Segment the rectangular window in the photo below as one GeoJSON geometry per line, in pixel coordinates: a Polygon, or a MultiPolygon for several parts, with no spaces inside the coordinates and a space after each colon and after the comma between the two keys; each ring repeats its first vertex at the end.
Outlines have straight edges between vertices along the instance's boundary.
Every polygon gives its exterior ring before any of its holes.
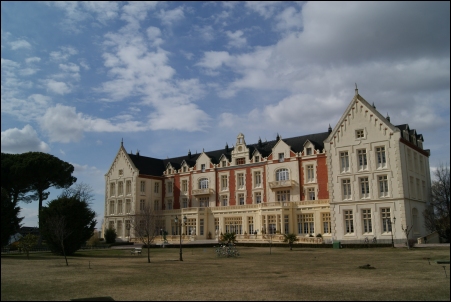
{"type": "Polygon", "coordinates": [[[123,208],[122,200],[118,200],[117,205],[117,213],[119,214],[123,214],[123,211],[122,206],[123,208]]]}
{"type": "Polygon", "coordinates": [[[221,206],[228,206],[228,197],[227,195],[223,195],[221,199],[221,206]]]}
{"type": "Polygon", "coordinates": [[[362,211],[363,229],[363,233],[372,233],[372,226],[371,209],[363,209],[362,211]]]}
{"type": "Polygon", "coordinates": [[[132,200],[128,199],[126,201],[126,214],[130,214],[131,212],[131,201],[132,200]]]}
{"type": "Polygon", "coordinates": [[[301,224],[301,234],[314,234],[314,216],[311,212],[310,214],[300,214],[301,224]]]}
{"type": "Polygon", "coordinates": [[[377,168],[385,168],[386,166],[386,160],[385,147],[376,147],[376,156],[377,168]]]}
{"type": "Polygon", "coordinates": [[[345,226],[345,230],[346,234],[350,234],[354,233],[353,216],[353,211],[351,210],[345,210],[344,212],[345,226]]]}
{"type": "Polygon", "coordinates": [[[119,175],[119,176],[123,176],[123,170],[121,169],[118,171],[119,175]]]}
{"type": "Polygon", "coordinates": [[[187,167],[185,166],[183,166],[183,172],[187,172],[187,167]]]}
{"type": "Polygon", "coordinates": [[[172,182],[168,182],[167,185],[167,191],[168,193],[172,193],[173,191],[173,184],[172,182]]]}
{"type": "Polygon", "coordinates": [[[360,129],[356,130],[356,138],[364,138],[364,131],[363,129],[360,129]]]}
{"type": "Polygon", "coordinates": [[[188,206],[188,198],[183,198],[182,201],[182,208],[187,208],[188,206]]]}
{"type": "Polygon", "coordinates": [[[126,195],[130,195],[131,193],[131,181],[129,180],[127,181],[126,182],[126,195]]]}
{"type": "Polygon", "coordinates": [[[237,158],[236,160],[236,164],[239,165],[244,165],[245,163],[245,158],[237,158]]]}
{"type": "Polygon", "coordinates": [[[110,183],[110,196],[115,196],[115,183],[110,183]]]}
{"type": "Polygon", "coordinates": [[[342,182],[342,187],[343,199],[346,200],[350,200],[351,198],[351,186],[350,179],[343,179],[342,182]]]}
{"type": "Polygon", "coordinates": [[[254,227],[253,218],[254,217],[250,216],[248,218],[248,234],[251,235],[254,233],[254,227]]]}
{"type": "Polygon", "coordinates": [[[413,158],[415,170],[415,172],[418,172],[418,167],[417,154],[415,151],[413,154],[413,158]]]}
{"type": "Polygon", "coordinates": [[[159,193],[159,184],[157,181],[154,185],[154,193],[159,193]]]}
{"type": "Polygon", "coordinates": [[[330,213],[322,213],[323,233],[330,234],[331,232],[331,224],[330,213]]]}
{"type": "Polygon", "coordinates": [[[173,204],[172,200],[168,200],[167,203],[167,210],[172,210],[173,208],[173,204]]]}
{"type": "Polygon", "coordinates": [[[426,201],[428,200],[428,197],[426,189],[425,181],[422,181],[422,186],[423,200],[426,201]]]}
{"type": "Polygon", "coordinates": [[[308,188],[308,192],[307,194],[308,200],[315,200],[315,188],[308,188]]]}
{"type": "Polygon", "coordinates": [[[223,191],[228,190],[228,176],[226,175],[221,175],[221,187],[223,191]]]}
{"type": "Polygon", "coordinates": [[[306,155],[312,155],[312,148],[306,148],[306,155]]]}
{"type": "Polygon", "coordinates": [[[255,162],[259,162],[260,161],[260,157],[259,156],[255,156],[255,162]]]}
{"type": "Polygon", "coordinates": [[[391,232],[391,221],[390,208],[382,208],[380,209],[382,224],[382,232],[384,233],[391,232]]]}
{"type": "Polygon", "coordinates": [[[290,199],[290,191],[288,190],[284,190],[282,191],[276,191],[276,201],[289,201],[290,199]]]}
{"type": "Polygon", "coordinates": [[[423,173],[424,173],[424,169],[423,158],[420,154],[419,161],[420,163],[419,164],[420,172],[423,173]]]}
{"type": "Polygon", "coordinates": [[[122,238],[123,231],[122,226],[122,221],[117,221],[117,227],[116,234],[117,232],[117,237],[122,238]]]}
{"type": "Polygon", "coordinates": [[[343,152],[340,152],[340,157],[341,171],[342,173],[351,171],[350,170],[349,161],[349,156],[347,151],[343,152]]]}
{"type": "Polygon", "coordinates": [[[201,172],[205,172],[206,166],[205,168],[205,164],[201,164],[201,172]]]}
{"type": "Polygon", "coordinates": [[[368,177],[364,177],[360,178],[360,184],[361,194],[361,198],[369,198],[369,184],[368,177]]]}
{"type": "Polygon", "coordinates": [[[411,198],[415,199],[416,197],[415,192],[414,181],[412,175],[410,178],[410,190],[411,198]]]}
{"type": "Polygon", "coordinates": [[[227,167],[227,161],[222,161],[222,167],[227,167]]]}
{"type": "Polygon", "coordinates": [[[254,187],[261,187],[262,185],[261,176],[261,172],[259,171],[255,171],[254,174],[254,187]]]}
{"type": "Polygon", "coordinates": [[[238,194],[238,197],[239,205],[244,205],[245,203],[244,194],[240,193],[242,194],[238,194]]]}
{"type": "Polygon", "coordinates": [[[421,199],[422,194],[421,190],[420,181],[417,177],[416,181],[416,185],[417,193],[416,195],[417,199],[421,199]]]}
{"type": "Polygon", "coordinates": [[[154,210],[157,211],[160,209],[159,200],[155,200],[154,203],[154,210]]]}
{"type": "Polygon", "coordinates": [[[209,205],[209,197],[200,197],[199,200],[200,207],[208,207],[209,205]]]}
{"type": "Polygon", "coordinates": [[[145,193],[145,181],[140,181],[140,191],[141,193],[145,193]]]}
{"type": "Polygon", "coordinates": [[[186,180],[182,180],[182,192],[186,193],[187,191],[188,193],[188,181],[186,180]]]}
{"type": "Polygon", "coordinates": [[[388,182],[387,175],[380,175],[382,176],[378,176],[379,188],[379,196],[382,197],[388,197],[388,182]]]}
{"type": "Polygon", "coordinates": [[[110,201],[110,215],[114,215],[115,214],[114,201],[110,201]]]}
{"type": "Polygon", "coordinates": [[[199,226],[200,230],[199,231],[199,235],[204,235],[204,219],[199,219],[199,226]]]}
{"type": "Polygon", "coordinates": [[[130,220],[126,220],[125,223],[125,227],[127,231],[127,236],[130,237],[131,222],[130,220]]]}
{"type": "Polygon", "coordinates": [[[307,173],[307,182],[314,182],[315,179],[314,174],[314,169],[313,165],[308,165],[307,167],[306,165],[307,173]]]}
{"type": "Polygon", "coordinates": [[[278,161],[280,162],[284,162],[284,153],[279,153],[278,156],[278,161]]]}
{"type": "Polygon", "coordinates": [[[118,196],[124,195],[123,194],[123,183],[124,182],[120,181],[118,183],[118,196]]]}
{"type": "Polygon", "coordinates": [[[357,150],[358,158],[359,170],[366,170],[367,168],[367,156],[366,149],[359,149],[361,150],[357,150]]]}
{"type": "Polygon", "coordinates": [[[260,204],[262,201],[262,196],[261,192],[255,192],[255,202],[256,204],[260,204]]]}
{"type": "Polygon", "coordinates": [[[142,199],[140,201],[140,210],[143,211],[145,207],[145,201],[146,200],[142,199]]]}
{"type": "Polygon", "coordinates": [[[289,232],[289,215],[284,215],[284,234],[288,234],[289,232]]]}
{"type": "Polygon", "coordinates": [[[243,173],[239,173],[237,176],[238,189],[243,189],[245,188],[244,179],[244,175],[243,173]]]}

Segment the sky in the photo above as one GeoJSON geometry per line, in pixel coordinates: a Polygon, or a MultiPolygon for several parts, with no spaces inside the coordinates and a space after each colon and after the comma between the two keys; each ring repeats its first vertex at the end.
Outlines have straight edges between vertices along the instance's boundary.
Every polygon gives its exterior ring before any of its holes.
{"type": "MultiPolygon", "coordinates": [[[[276,139],[277,134],[285,138],[327,131],[330,124],[334,128],[353,96],[356,83],[360,94],[382,114],[389,115],[394,125],[407,124],[424,136],[424,149],[431,149],[431,171],[441,164],[450,164],[450,2],[444,2],[177,2],[9,2],[1,1],[1,153],[46,152],[72,164],[77,182],[87,183],[93,188],[95,200],[92,205],[100,228],[104,213],[105,176],[123,141],[126,151],[161,159],[221,149],[227,144],[232,147],[239,133],[244,133],[247,144],[276,139]]],[[[20,203],[24,226],[37,226],[38,203],[20,203]]],[[[52,190],[48,201],[57,198],[62,190],[52,190]]]]}

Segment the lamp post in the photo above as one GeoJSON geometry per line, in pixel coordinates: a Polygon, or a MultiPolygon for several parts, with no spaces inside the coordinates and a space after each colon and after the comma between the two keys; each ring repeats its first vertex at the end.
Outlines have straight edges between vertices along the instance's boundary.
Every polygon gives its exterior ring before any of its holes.
{"type": "Polygon", "coordinates": [[[176,225],[177,226],[179,227],[180,245],[180,261],[183,261],[182,254],[182,224],[185,225],[186,225],[187,220],[186,215],[183,218],[183,222],[178,220],[178,217],[176,216],[174,221],[176,225]]]}
{"type": "Polygon", "coordinates": [[[391,234],[391,238],[392,246],[394,249],[395,245],[394,247],[393,231],[393,225],[395,225],[396,217],[393,217],[393,224],[390,219],[389,221],[390,221],[391,234]]]}

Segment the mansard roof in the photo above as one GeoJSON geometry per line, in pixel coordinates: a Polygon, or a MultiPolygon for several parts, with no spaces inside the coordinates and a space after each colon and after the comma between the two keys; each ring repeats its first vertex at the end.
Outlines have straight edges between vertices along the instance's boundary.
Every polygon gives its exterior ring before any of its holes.
{"type": "MultiPolygon", "coordinates": [[[[187,163],[191,168],[195,165],[197,158],[202,154],[197,154],[165,159],[159,159],[143,156],[139,154],[128,154],[133,163],[138,169],[140,174],[158,176],[162,176],[168,164],[170,164],[175,169],[180,169],[183,162],[187,163]]],[[[285,143],[291,147],[291,150],[297,153],[303,151],[305,142],[308,140],[314,145],[316,149],[322,150],[324,147],[323,141],[328,137],[329,132],[322,132],[324,133],[319,133],[282,139],[285,143]]],[[[263,157],[270,156],[273,148],[279,140],[272,140],[274,141],[260,142],[255,144],[247,145],[249,152],[249,159],[256,149],[263,157]]],[[[228,148],[228,150],[224,149],[204,152],[210,159],[213,164],[219,164],[220,157],[224,155],[231,162],[231,153],[234,148],[228,148]]]]}

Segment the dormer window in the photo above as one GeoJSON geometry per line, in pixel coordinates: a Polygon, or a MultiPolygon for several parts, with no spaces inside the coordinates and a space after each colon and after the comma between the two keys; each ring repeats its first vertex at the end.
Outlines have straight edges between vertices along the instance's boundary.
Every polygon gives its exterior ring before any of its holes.
{"type": "Polygon", "coordinates": [[[255,162],[259,162],[260,161],[260,157],[259,156],[255,156],[255,162]]]}
{"type": "Polygon", "coordinates": [[[280,162],[284,162],[284,153],[279,153],[278,156],[278,161],[280,162]]]}
{"type": "Polygon", "coordinates": [[[306,148],[306,155],[312,155],[312,148],[306,148]]]}
{"type": "Polygon", "coordinates": [[[222,167],[226,167],[227,165],[227,161],[223,160],[222,163],[222,167]]]}
{"type": "Polygon", "coordinates": [[[186,172],[187,171],[187,167],[185,165],[183,168],[183,172],[186,172]]]}
{"type": "Polygon", "coordinates": [[[201,172],[205,172],[205,164],[201,164],[201,172]]]}
{"type": "Polygon", "coordinates": [[[245,158],[237,158],[236,160],[236,164],[239,165],[244,165],[245,163],[245,158]]]}

